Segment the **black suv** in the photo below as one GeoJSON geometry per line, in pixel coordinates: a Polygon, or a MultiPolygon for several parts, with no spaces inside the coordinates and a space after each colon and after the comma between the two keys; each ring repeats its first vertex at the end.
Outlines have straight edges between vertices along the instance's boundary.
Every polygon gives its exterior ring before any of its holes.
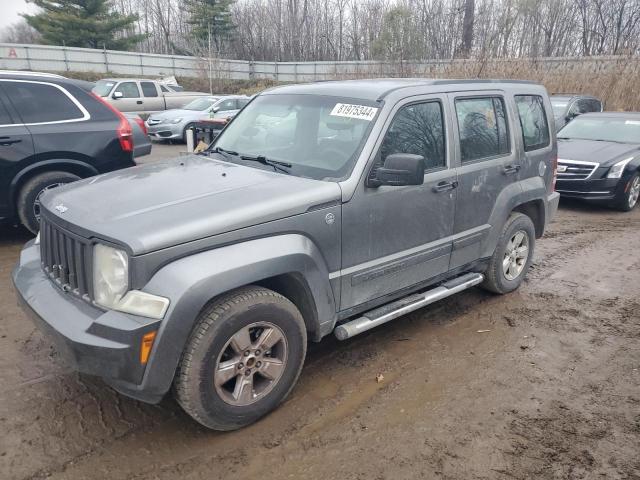
{"type": "Polygon", "coordinates": [[[123,115],[83,88],[81,83],[60,76],[36,73],[0,71],[0,220],[19,221],[34,233],[38,230],[41,193],[51,188],[83,178],[135,165],[133,159],[133,143],[131,126],[123,115]]]}

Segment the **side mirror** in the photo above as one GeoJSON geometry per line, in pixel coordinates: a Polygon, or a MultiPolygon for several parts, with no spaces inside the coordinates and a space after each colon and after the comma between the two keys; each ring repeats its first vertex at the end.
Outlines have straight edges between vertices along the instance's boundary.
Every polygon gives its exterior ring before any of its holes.
{"type": "Polygon", "coordinates": [[[369,180],[368,185],[374,187],[385,185],[394,186],[420,185],[424,183],[424,175],[425,165],[423,156],[404,153],[398,153],[387,156],[384,162],[384,166],[377,169],[375,177],[369,180]]]}
{"type": "Polygon", "coordinates": [[[112,96],[113,99],[119,99],[124,97],[123,93],[119,91],[117,91],[113,93],[112,96]]]}
{"type": "Polygon", "coordinates": [[[218,113],[216,112],[220,111],[220,107],[218,106],[216,106],[212,108],[212,112],[214,113],[218,113]]]}

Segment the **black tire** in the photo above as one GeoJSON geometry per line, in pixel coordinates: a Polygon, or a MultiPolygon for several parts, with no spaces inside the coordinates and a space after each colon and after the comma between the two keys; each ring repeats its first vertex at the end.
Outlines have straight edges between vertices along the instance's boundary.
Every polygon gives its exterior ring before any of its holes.
{"type": "Polygon", "coordinates": [[[485,279],[482,285],[485,289],[495,293],[502,294],[508,293],[518,288],[524,279],[530,267],[533,257],[535,246],[535,228],[531,219],[527,216],[521,213],[512,213],[505,224],[485,274],[485,279]],[[521,262],[517,267],[519,272],[514,278],[508,278],[503,267],[503,262],[506,261],[508,247],[514,236],[520,232],[524,233],[526,237],[528,250],[526,259],[521,262]]]}
{"type": "Polygon", "coordinates": [[[619,199],[615,202],[613,207],[624,212],[628,212],[634,209],[637,204],[640,203],[637,196],[632,197],[634,190],[634,186],[639,185],[634,182],[640,182],[640,173],[636,171],[636,173],[632,175],[628,182],[627,181],[628,188],[626,192],[622,192],[619,199]]]}
{"type": "MultiPolygon", "coordinates": [[[[183,354],[174,383],[174,393],[178,402],[187,413],[198,422],[208,428],[225,431],[234,430],[253,423],[277,407],[287,396],[295,385],[303,366],[307,345],[307,338],[304,320],[295,305],[280,294],[262,287],[248,286],[219,297],[207,306],[200,315],[183,354]],[[286,340],[285,349],[287,353],[279,378],[273,382],[272,388],[248,405],[234,405],[229,403],[232,393],[222,389],[214,380],[225,354],[231,346],[229,342],[238,332],[261,322],[268,322],[276,327],[286,340]]],[[[257,356],[253,359],[267,358],[267,354],[272,355],[271,349],[265,353],[252,350],[257,356]]],[[[251,380],[251,396],[255,394],[254,387],[258,383],[251,380]]],[[[238,374],[230,382],[237,382],[245,377],[238,374]]],[[[259,374],[254,373],[251,378],[263,379],[259,374]]],[[[249,368],[249,356],[246,361],[245,369],[249,368]]],[[[251,364],[257,368],[260,362],[251,364]]],[[[257,347],[257,340],[252,345],[257,347]]]]}
{"type": "MultiPolygon", "coordinates": [[[[189,129],[190,129],[196,124],[192,123],[190,123],[186,125],[183,131],[183,135],[182,139],[185,144],[187,144],[187,137],[189,129]]],[[[195,148],[195,145],[194,146],[195,148]]]]}
{"type": "Polygon", "coordinates": [[[22,187],[17,198],[17,212],[20,220],[23,225],[34,234],[38,232],[39,228],[39,219],[36,214],[37,206],[36,201],[41,193],[45,190],[76,181],[80,179],[80,177],[70,173],[61,171],[53,171],[41,173],[28,180],[22,187]]]}

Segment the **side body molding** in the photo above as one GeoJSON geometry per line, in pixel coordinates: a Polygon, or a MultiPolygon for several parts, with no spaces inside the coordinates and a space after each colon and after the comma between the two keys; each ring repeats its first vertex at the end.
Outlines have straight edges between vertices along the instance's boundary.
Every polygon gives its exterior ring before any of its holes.
{"type": "Polygon", "coordinates": [[[324,260],[317,246],[307,237],[297,234],[272,236],[225,246],[179,259],[165,266],[156,273],[143,290],[155,294],[170,298],[171,304],[160,329],[141,387],[148,391],[164,394],[170,387],[181,355],[199,313],[209,300],[230,290],[278,275],[293,273],[303,278],[313,299],[315,318],[304,318],[313,338],[319,338],[331,332],[336,320],[336,309],[334,296],[329,281],[329,274],[324,260]]]}

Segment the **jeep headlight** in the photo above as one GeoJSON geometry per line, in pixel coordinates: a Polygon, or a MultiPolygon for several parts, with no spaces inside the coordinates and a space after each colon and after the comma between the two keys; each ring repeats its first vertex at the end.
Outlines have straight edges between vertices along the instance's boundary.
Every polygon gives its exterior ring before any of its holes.
{"type": "Polygon", "coordinates": [[[628,164],[634,157],[630,157],[619,162],[613,165],[610,169],[607,175],[607,178],[621,178],[622,175],[625,169],[628,164]]]}
{"type": "Polygon", "coordinates": [[[136,290],[129,290],[129,263],[127,254],[122,250],[101,244],[95,244],[93,255],[93,277],[94,299],[97,304],[103,307],[145,317],[160,319],[164,317],[169,305],[169,299],[136,290]]]}

